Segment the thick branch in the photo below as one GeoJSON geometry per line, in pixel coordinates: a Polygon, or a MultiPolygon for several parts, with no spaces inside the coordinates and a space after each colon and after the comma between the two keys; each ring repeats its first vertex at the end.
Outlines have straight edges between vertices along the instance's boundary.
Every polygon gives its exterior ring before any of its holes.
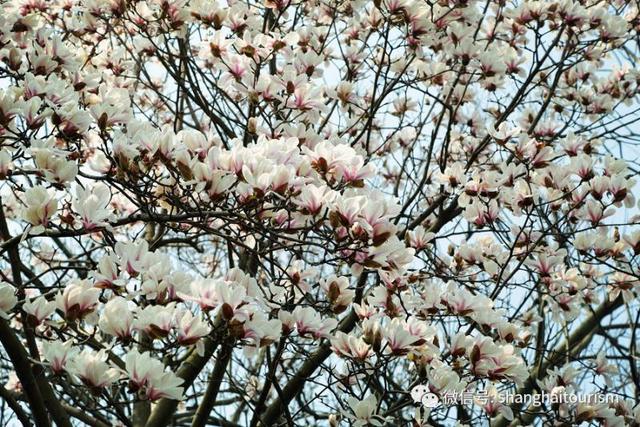
{"type": "MultiPolygon", "coordinates": [[[[533,370],[529,377],[518,391],[518,395],[527,395],[531,394],[536,386],[536,380],[543,377],[547,371],[561,365],[567,358],[567,348],[569,353],[569,358],[575,358],[589,344],[601,321],[622,305],[623,301],[622,297],[618,296],[614,301],[605,301],[576,329],[570,335],[567,341],[560,344],[538,368],[533,370]]],[[[533,412],[529,412],[522,415],[521,425],[527,425],[531,424],[538,414],[533,412]]],[[[509,421],[503,417],[499,417],[492,425],[495,427],[505,427],[509,425],[509,421]]],[[[515,414],[521,410],[520,405],[514,404],[511,408],[515,414]]]]}
{"type": "MultiPolygon", "coordinates": [[[[1,319],[0,326],[0,339],[13,363],[17,375],[23,385],[25,381],[29,384],[29,389],[24,388],[37,425],[49,425],[48,411],[57,425],[61,427],[72,427],[68,416],[57,399],[52,387],[46,380],[43,367],[37,363],[33,364],[28,353],[6,320],[1,319]]],[[[18,290],[18,295],[23,298],[24,292],[20,270],[21,264],[17,240],[7,246],[10,261],[14,284],[18,290]]],[[[27,340],[32,356],[37,362],[39,358],[32,327],[27,325],[26,318],[23,312],[22,319],[27,340]]],[[[0,237],[7,242],[12,239],[3,210],[0,206],[0,237]]]]}
{"type": "Polygon", "coordinates": [[[20,405],[17,399],[12,392],[1,386],[0,387],[0,396],[8,405],[14,413],[22,425],[26,427],[29,427],[33,425],[29,417],[20,405]]]}
{"type": "Polygon", "coordinates": [[[13,332],[6,320],[0,318],[0,339],[12,363],[26,396],[30,406],[31,412],[37,426],[49,426],[51,425],[43,399],[33,374],[30,361],[29,356],[24,348],[13,332]]]}
{"type": "MultiPolygon", "coordinates": [[[[217,347],[219,341],[210,337],[204,338],[204,352],[201,357],[195,350],[191,354],[178,370],[176,374],[178,377],[183,379],[183,387],[186,389],[193,383],[206,364],[211,358],[217,347]]],[[[171,399],[163,398],[158,403],[153,410],[146,424],[146,427],[161,427],[169,424],[179,402],[171,399]]],[[[218,328],[222,321],[219,315],[214,324],[214,330],[218,328]]]]}
{"type": "MultiPolygon", "coordinates": [[[[301,391],[307,380],[316,370],[331,354],[330,342],[325,342],[306,360],[296,374],[291,378],[283,389],[281,394],[267,409],[262,417],[262,423],[265,425],[273,425],[283,412],[283,405],[287,404],[295,398],[301,391]]],[[[338,328],[339,331],[347,332],[353,329],[358,318],[354,310],[352,310],[347,317],[342,320],[338,328]]]]}
{"type": "Polygon", "coordinates": [[[206,425],[210,413],[216,402],[217,396],[220,389],[226,368],[227,367],[233,353],[233,343],[230,339],[229,342],[225,342],[218,353],[217,359],[212,373],[209,379],[209,383],[201,403],[196,412],[193,420],[192,427],[202,427],[206,425]]]}

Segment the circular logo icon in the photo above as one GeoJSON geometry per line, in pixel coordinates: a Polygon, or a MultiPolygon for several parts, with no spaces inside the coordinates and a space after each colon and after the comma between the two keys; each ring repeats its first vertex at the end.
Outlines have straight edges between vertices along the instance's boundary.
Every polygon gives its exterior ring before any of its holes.
{"type": "Polygon", "coordinates": [[[424,406],[428,408],[434,408],[438,406],[439,404],[439,399],[437,395],[429,392],[424,394],[421,401],[424,406]]]}
{"type": "Polygon", "coordinates": [[[423,398],[425,394],[429,392],[428,387],[425,385],[416,385],[411,391],[411,396],[415,404],[416,403],[421,403],[423,398]]]}

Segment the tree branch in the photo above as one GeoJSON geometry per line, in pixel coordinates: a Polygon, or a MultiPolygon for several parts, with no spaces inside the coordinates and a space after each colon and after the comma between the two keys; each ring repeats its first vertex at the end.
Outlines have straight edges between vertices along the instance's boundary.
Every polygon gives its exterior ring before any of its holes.
{"type": "MultiPolygon", "coordinates": [[[[533,370],[524,384],[517,392],[520,395],[528,395],[532,393],[536,386],[536,380],[543,377],[547,371],[561,365],[567,356],[566,349],[569,349],[569,357],[574,358],[589,344],[600,323],[604,318],[612,313],[623,304],[622,296],[618,296],[615,300],[611,301],[607,300],[597,307],[593,313],[569,336],[568,340],[560,344],[540,366],[539,368],[533,370]]],[[[529,425],[539,415],[533,412],[527,412],[522,415],[521,425],[529,425]]],[[[502,416],[497,418],[493,424],[493,427],[505,427],[509,425],[509,421],[502,416]]],[[[520,404],[515,404],[510,407],[514,413],[521,411],[520,404]]]]}

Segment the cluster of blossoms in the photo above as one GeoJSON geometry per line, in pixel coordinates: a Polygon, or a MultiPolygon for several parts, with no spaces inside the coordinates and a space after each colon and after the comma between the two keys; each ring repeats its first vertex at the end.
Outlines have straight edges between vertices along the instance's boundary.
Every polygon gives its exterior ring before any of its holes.
{"type": "Polygon", "coordinates": [[[16,370],[0,374],[13,418],[70,427],[70,417],[88,425],[269,425],[352,424],[474,425],[524,423],[628,425],[640,422],[640,408],[629,397],[637,395],[635,335],[638,308],[640,239],[633,123],[640,90],[640,72],[634,68],[640,17],[637,5],[624,1],[425,2],[416,0],[268,0],[264,1],[154,0],[0,0],[0,334],[2,363],[16,370]],[[428,408],[411,406],[410,390],[418,384],[438,396],[481,389],[580,393],[586,387],[620,392],[616,403],[561,405],[537,412],[509,404],[428,408]],[[617,369],[606,359],[612,355],[626,368],[617,369]]]}

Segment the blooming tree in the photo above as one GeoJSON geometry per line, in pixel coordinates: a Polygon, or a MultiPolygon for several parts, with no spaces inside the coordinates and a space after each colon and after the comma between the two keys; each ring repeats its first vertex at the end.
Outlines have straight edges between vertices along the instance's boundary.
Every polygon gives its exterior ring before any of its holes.
{"type": "Polygon", "coordinates": [[[640,232],[636,188],[640,74],[636,67],[640,18],[637,2],[614,0],[487,1],[465,0],[0,0],[0,389],[2,425],[112,426],[431,425],[639,425],[640,232]],[[530,405],[493,399],[427,407],[416,401],[415,387],[440,399],[458,393],[518,394],[613,393],[616,400],[530,405]]]}

